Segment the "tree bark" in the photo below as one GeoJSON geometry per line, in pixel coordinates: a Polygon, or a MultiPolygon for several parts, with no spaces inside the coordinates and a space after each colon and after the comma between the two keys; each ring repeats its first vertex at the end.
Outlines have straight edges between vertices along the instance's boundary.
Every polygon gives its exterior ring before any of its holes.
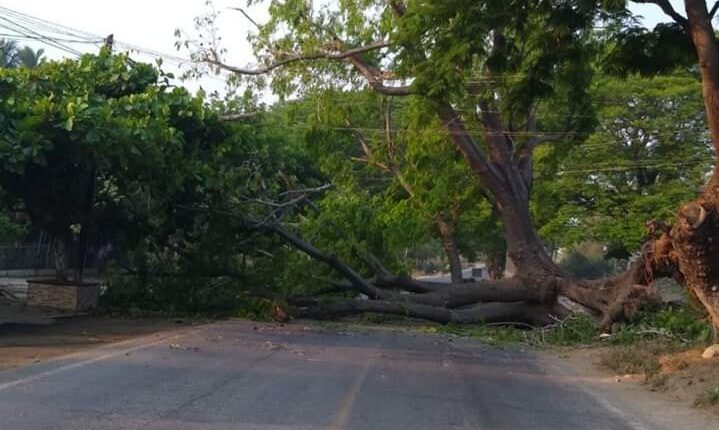
{"type": "Polygon", "coordinates": [[[687,28],[695,47],[699,63],[706,114],[716,157],[713,175],[698,199],[684,206],[679,212],[678,220],[672,228],[671,233],[676,260],[690,290],[697,297],[707,310],[715,327],[719,327],[719,250],[717,246],[719,242],[719,48],[706,4],[703,0],[684,0],[687,19],[687,28]]]}
{"type": "Polygon", "coordinates": [[[55,270],[55,278],[60,281],[65,281],[68,277],[67,273],[69,256],[67,250],[67,236],[56,236],[52,238],[51,244],[53,255],[55,270]]]}
{"type": "Polygon", "coordinates": [[[454,226],[453,226],[443,218],[440,215],[436,220],[437,229],[441,240],[442,246],[445,252],[448,261],[452,283],[460,283],[463,281],[463,277],[461,261],[454,234],[454,226]]]}
{"type": "Polygon", "coordinates": [[[490,280],[497,280],[503,278],[506,272],[506,268],[507,264],[506,255],[501,256],[489,255],[486,262],[486,269],[488,276],[490,280]]]}
{"type": "Polygon", "coordinates": [[[517,267],[509,255],[508,250],[505,254],[505,264],[500,277],[508,278],[513,277],[517,274],[517,267]]]}
{"type": "Polygon", "coordinates": [[[464,324],[473,323],[525,323],[537,326],[547,325],[553,322],[544,306],[536,304],[523,302],[503,303],[486,303],[468,309],[454,310],[441,307],[391,301],[378,301],[352,300],[339,303],[307,308],[300,312],[299,316],[318,319],[353,315],[363,313],[377,313],[416,318],[442,323],[460,323],[464,324]]]}

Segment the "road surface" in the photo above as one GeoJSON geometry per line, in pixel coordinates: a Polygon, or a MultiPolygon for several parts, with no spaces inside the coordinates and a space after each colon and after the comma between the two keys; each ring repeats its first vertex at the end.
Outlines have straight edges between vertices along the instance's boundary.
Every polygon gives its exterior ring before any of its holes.
{"type": "Polygon", "coordinates": [[[533,353],[486,346],[476,341],[435,335],[373,329],[357,332],[294,324],[283,327],[230,321],[170,333],[158,334],[98,348],[55,360],[0,373],[0,429],[13,430],[171,429],[176,430],[436,430],[449,429],[494,430],[571,430],[656,429],[584,389],[578,379],[546,366],[533,353]]]}
{"type": "MultiPolygon", "coordinates": [[[[420,276],[417,278],[419,279],[432,282],[445,283],[451,283],[451,275],[446,272],[440,272],[432,275],[420,276]]],[[[465,280],[470,279],[480,280],[483,279],[488,279],[486,278],[477,278],[472,275],[473,268],[466,268],[462,270],[463,277],[465,280]]],[[[482,268],[483,271],[487,269],[482,266],[478,266],[478,268],[482,268]]]]}

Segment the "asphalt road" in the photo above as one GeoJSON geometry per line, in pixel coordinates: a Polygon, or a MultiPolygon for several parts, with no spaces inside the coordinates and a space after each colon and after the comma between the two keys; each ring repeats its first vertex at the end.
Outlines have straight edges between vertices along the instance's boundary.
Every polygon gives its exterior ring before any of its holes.
{"type": "Polygon", "coordinates": [[[5,430],[89,430],[93,429],[254,430],[425,430],[462,429],[483,430],[562,429],[573,430],[654,429],[586,390],[577,379],[544,366],[532,353],[486,346],[474,341],[440,336],[382,330],[350,331],[293,325],[282,327],[230,321],[132,340],[9,371],[0,372],[0,429],[5,430]]]}

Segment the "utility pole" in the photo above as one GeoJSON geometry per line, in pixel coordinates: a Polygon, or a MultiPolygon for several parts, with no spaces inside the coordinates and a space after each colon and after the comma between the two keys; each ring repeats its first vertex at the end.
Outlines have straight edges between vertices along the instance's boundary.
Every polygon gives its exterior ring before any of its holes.
{"type": "Polygon", "coordinates": [[[109,52],[112,53],[114,45],[114,34],[109,34],[104,40],[105,47],[108,48],[109,52]]]}

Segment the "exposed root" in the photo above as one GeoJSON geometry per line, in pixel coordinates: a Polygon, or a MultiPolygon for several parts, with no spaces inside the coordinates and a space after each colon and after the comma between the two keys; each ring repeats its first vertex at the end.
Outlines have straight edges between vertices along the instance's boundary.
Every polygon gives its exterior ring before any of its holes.
{"type": "Polygon", "coordinates": [[[678,221],[671,231],[671,237],[681,272],[686,281],[687,288],[703,305],[712,319],[714,326],[719,328],[719,189],[709,186],[704,195],[697,200],[684,206],[679,212],[678,221]]]}

